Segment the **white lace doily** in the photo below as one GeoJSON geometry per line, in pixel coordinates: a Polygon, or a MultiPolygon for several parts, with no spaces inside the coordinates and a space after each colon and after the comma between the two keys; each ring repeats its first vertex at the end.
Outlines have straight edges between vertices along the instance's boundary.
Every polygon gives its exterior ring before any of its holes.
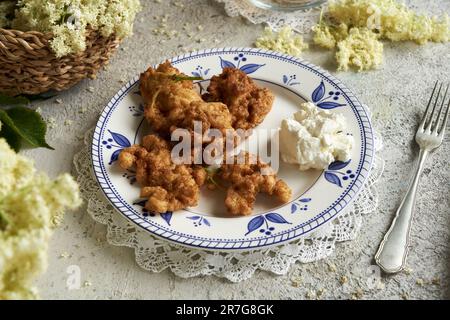
{"type": "MultiPolygon", "coordinates": [[[[364,215],[371,213],[377,208],[378,200],[375,184],[382,173],[384,164],[383,160],[376,155],[373,169],[363,189],[358,197],[345,213],[340,214],[334,221],[326,224],[308,237],[299,239],[284,245],[246,252],[214,252],[188,248],[154,237],[144,230],[129,222],[108,203],[91,172],[91,165],[90,152],[93,130],[86,134],[83,149],[75,156],[74,161],[75,168],[82,195],[87,205],[87,211],[94,220],[107,226],[107,241],[113,245],[134,248],[136,261],[143,268],[152,272],[160,272],[168,267],[175,275],[186,278],[202,275],[213,275],[226,278],[231,281],[236,282],[248,279],[258,269],[280,274],[286,274],[292,264],[298,262],[305,263],[319,260],[327,257],[333,252],[336,243],[355,239],[360,228],[364,215]]],[[[382,146],[381,138],[375,134],[376,151],[380,150],[382,146]]]]}
{"type": "Polygon", "coordinates": [[[300,10],[292,12],[286,12],[262,9],[255,6],[246,1],[240,0],[215,0],[218,2],[224,4],[226,12],[229,16],[234,17],[241,15],[254,24],[267,23],[272,29],[277,30],[286,25],[288,25],[300,33],[306,33],[310,32],[312,27],[318,23],[321,7],[305,10],[300,10]]]}

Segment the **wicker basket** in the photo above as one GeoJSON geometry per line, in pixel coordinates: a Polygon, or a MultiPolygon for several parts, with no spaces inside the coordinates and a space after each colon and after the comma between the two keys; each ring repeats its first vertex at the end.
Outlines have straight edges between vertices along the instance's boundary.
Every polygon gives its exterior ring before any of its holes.
{"type": "Polygon", "coordinates": [[[110,57],[121,41],[114,36],[104,37],[94,30],[87,30],[86,49],[83,53],[69,55],[58,59],[51,50],[49,44],[52,34],[33,31],[25,32],[14,30],[0,29],[0,92],[8,95],[31,94],[37,94],[52,90],[61,91],[71,87],[86,77],[94,78],[99,68],[107,64],[110,57]]]}

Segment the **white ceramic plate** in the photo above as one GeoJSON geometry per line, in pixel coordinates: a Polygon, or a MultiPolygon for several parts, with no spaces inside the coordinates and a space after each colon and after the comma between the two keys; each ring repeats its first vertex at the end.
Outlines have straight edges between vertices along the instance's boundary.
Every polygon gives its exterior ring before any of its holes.
{"type": "MultiPolygon", "coordinates": [[[[346,163],[339,162],[331,164],[327,170],[301,172],[294,166],[280,162],[279,177],[285,180],[293,191],[292,200],[287,204],[280,206],[267,197],[258,197],[253,215],[245,217],[227,217],[224,205],[225,192],[221,190],[211,191],[203,190],[199,206],[184,210],[156,214],[143,211],[143,199],[139,199],[139,186],[135,183],[134,172],[123,172],[115,162],[122,149],[140,141],[141,137],[150,131],[143,117],[143,108],[138,86],[138,77],[132,80],[119,91],[104,109],[96,127],[92,147],[92,159],[95,175],[106,196],[120,213],[152,234],[183,245],[208,249],[231,250],[253,249],[287,242],[309,233],[330,220],[342,211],[358,194],[370,172],[374,154],[372,129],[369,117],[361,103],[339,80],[312,64],[283,54],[255,49],[233,48],[207,50],[180,56],[170,61],[184,73],[208,79],[221,72],[224,66],[233,66],[239,68],[251,76],[259,85],[269,88],[276,96],[272,110],[258,128],[278,129],[283,118],[291,117],[298,109],[298,105],[305,101],[313,101],[320,107],[342,114],[347,118],[348,134],[353,135],[356,143],[351,160],[346,163]]],[[[207,88],[208,80],[198,83],[199,88],[207,88]]],[[[273,137],[268,135],[265,142],[273,137]]]]}

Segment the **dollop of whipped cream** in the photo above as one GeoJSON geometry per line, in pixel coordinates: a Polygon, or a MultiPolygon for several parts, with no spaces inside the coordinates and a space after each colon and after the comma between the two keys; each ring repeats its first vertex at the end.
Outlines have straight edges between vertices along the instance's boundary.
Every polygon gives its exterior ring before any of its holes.
{"type": "Polygon", "coordinates": [[[294,119],[286,119],[282,120],[280,132],[280,149],[282,160],[287,163],[298,164],[301,171],[312,169],[325,169],[330,164],[335,161],[349,161],[354,144],[354,138],[345,133],[347,125],[346,121],[343,115],[330,112],[330,111],[321,109],[311,102],[307,102],[300,105],[300,110],[294,114],[294,119]]]}

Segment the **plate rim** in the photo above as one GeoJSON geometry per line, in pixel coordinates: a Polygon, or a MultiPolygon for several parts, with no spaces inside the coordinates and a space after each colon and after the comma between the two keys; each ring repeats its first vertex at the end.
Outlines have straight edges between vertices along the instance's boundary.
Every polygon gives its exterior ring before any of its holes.
{"type": "Polygon", "coordinates": [[[269,50],[241,47],[225,47],[200,50],[177,56],[168,60],[174,63],[203,55],[222,53],[257,53],[273,58],[281,58],[287,62],[293,62],[313,71],[319,76],[328,80],[341,89],[356,110],[359,117],[365,116],[364,121],[360,118],[364,138],[365,156],[361,158],[361,165],[360,174],[350,189],[338,198],[337,202],[313,218],[305,222],[301,232],[290,236],[291,233],[295,233],[300,227],[293,231],[286,231],[270,238],[279,240],[268,243],[266,238],[256,240],[249,239],[229,240],[211,239],[205,240],[188,238],[152,225],[157,230],[152,230],[142,223],[150,224],[142,219],[134,220],[117,207],[117,202],[123,206],[125,205],[111,189],[107,182],[102,182],[108,175],[102,170],[99,155],[95,151],[99,148],[102,129],[110,112],[135,85],[139,80],[139,76],[134,77],[118,90],[103,109],[95,127],[91,147],[91,163],[95,178],[105,197],[116,210],[129,221],[140,227],[154,236],[180,245],[204,250],[221,251],[240,251],[260,249],[283,244],[305,236],[322,226],[334,220],[351,203],[355,200],[363,188],[373,166],[375,152],[374,143],[375,138],[370,115],[365,105],[360,102],[350,89],[337,78],[325,70],[303,59],[294,57],[286,54],[269,50]],[[170,238],[164,233],[171,233],[171,236],[178,236],[177,240],[170,238]],[[347,201],[346,198],[351,190],[353,193],[347,201]],[[211,246],[211,244],[221,244],[225,244],[221,246],[211,246]],[[157,233],[158,229],[162,230],[161,234],[157,233]],[[236,248],[234,244],[242,244],[236,248]],[[334,214],[329,213],[334,209],[334,214]],[[243,246],[244,242],[249,244],[243,246]],[[184,241],[179,240],[185,237],[184,241]],[[310,227],[305,231],[305,227],[310,227]],[[324,218],[325,214],[329,217],[324,218]],[[289,236],[284,237],[285,233],[289,236]],[[316,222],[314,226],[310,225],[316,222]],[[339,209],[335,208],[339,205],[339,209]]]}

